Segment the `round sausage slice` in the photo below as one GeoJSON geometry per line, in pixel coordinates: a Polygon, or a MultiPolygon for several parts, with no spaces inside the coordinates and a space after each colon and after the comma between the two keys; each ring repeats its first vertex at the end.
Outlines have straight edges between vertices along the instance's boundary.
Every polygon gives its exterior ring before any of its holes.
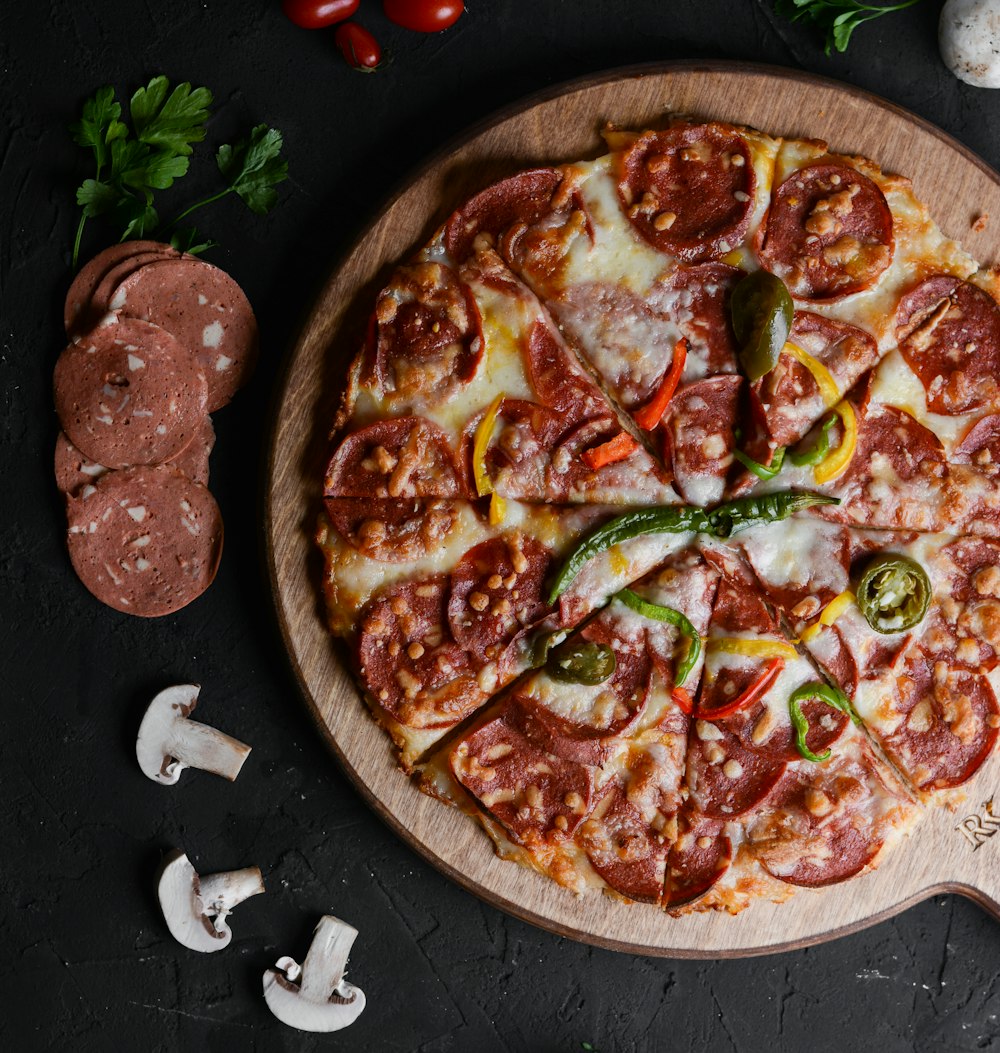
{"type": "Polygon", "coordinates": [[[224,271],[201,260],[183,257],[176,259],[155,259],[124,277],[112,294],[111,301],[126,315],[155,323],[170,332],[203,368],[208,382],[208,410],[212,412],[227,404],[238,389],[249,379],[258,355],[258,330],[253,310],[239,285],[224,271]]]}
{"type": "Polygon", "coordinates": [[[327,513],[335,529],[351,547],[370,559],[392,563],[414,562],[444,544],[459,520],[459,510],[454,502],[436,499],[402,499],[351,497],[326,497],[324,501],[327,513]]]}
{"type": "Polygon", "coordinates": [[[158,464],[175,457],[203,432],[208,390],[204,371],[167,331],[147,322],[111,315],[106,322],[69,346],[61,354],[55,367],[54,388],[56,410],[64,432],[87,458],[111,469],[140,464],[158,464]]]}
{"type": "Polygon", "coordinates": [[[85,586],[98,600],[119,611],[141,617],[155,617],[172,613],[196,599],[212,583],[219,563],[223,541],[223,526],[219,508],[208,490],[172,467],[142,466],[108,473],[67,501],[69,554],[75,570],[85,586]]]}

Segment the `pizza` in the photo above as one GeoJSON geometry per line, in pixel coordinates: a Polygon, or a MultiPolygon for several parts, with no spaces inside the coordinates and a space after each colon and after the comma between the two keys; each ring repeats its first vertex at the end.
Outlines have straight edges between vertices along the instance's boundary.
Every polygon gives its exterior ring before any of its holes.
{"type": "Polygon", "coordinates": [[[675,119],[652,131],[605,130],[607,152],[595,159],[519,172],[462,202],[424,247],[397,267],[376,299],[333,429],[317,534],[328,628],[345,642],[364,699],[419,788],[479,822],[501,854],[580,894],[593,890],[675,914],[728,910],[844,881],[873,867],[929,808],[952,807],[995,746],[1000,724],[1000,281],[940,231],[906,179],[814,140],[785,139],[735,125],[675,119]]]}

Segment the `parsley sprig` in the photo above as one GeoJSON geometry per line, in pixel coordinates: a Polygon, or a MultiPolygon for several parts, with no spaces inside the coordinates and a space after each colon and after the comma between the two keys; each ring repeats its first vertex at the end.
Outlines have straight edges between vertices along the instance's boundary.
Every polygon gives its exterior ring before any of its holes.
{"type": "Polygon", "coordinates": [[[256,126],[246,139],[219,147],[215,160],[226,184],[222,190],[189,207],[172,221],[163,225],[153,202],[155,191],[168,189],[187,172],[194,144],[204,141],[213,98],[210,90],[183,82],[172,89],[166,76],[157,76],[133,94],[129,106],[132,129],[122,120],[122,109],[111,86],[103,87],[84,103],[80,119],[69,127],[75,142],[93,151],[94,177],[83,181],[75,196],[82,210],[73,246],[73,269],[77,266],[83,232],[88,219],[103,216],[119,227],[121,241],[174,231],[171,241],[179,248],[192,253],[202,252],[216,243],[201,239],[195,229],[177,230],[177,223],[195,210],[234,192],[259,215],[267,212],[277,203],[276,185],[288,177],[287,162],[280,157],[283,142],[281,133],[264,125],[256,126]]]}
{"type": "Polygon", "coordinates": [[[808,20],[826,31],[825,52],[829,56],[833,47],[842,54],[847,48],[853,31],[864,22],[913,6],[919,0],[908,0],[888,5],[863,3],[859,0],[776,0],[776,12],[793,21],[808,20]]]}

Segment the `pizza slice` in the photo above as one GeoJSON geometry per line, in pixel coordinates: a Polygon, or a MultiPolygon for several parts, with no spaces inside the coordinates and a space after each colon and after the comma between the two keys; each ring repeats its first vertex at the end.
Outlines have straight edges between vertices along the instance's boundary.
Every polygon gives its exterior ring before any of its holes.
{"type": "Polygon", "coordinates": [[[659,466],[623,423],[610,403],[572,354],[536,297],[491,249],[485,248],[453,263],[445,259],[440,242],[432,242],[413,264],[399,268],[379,297],[364,349],[354,362],[338,425],[343,432],[324,477],[326,497],[362,497],[385,503],[404,498],[461,498],[494,494],[493,518],[502,520],[502,499],[563,503],[646,504],[677,503],[678,497],[659,466]]]}
{"type": "Polygon", "coordinates": [[[841,690],[891,761],[920,795],[952,790],[969,780],[993,750],[1000,725],[1000,661],[1000,542],[974,537],[863,530],[803,518],[744,534],[738,541],[766,593],[831,682],[841,690]]]}

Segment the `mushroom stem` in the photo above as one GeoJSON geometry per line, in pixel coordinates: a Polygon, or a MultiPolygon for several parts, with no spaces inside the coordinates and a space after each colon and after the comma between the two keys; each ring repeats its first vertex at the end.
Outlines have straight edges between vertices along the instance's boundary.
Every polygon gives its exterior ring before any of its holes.
{"type": "Polygon", "coordinates": [[[320,1001],[328,999],[332,991],[340,992],[350,951],[358,935],[358,930],[333,916],[323,916],[315,929],[314,937],[301,968],[300,992],[310,1001],[320,1001]]]}
{"type": "Polygon", "coordinates": [[[214,928],[220,932],[225,926],[225,918],[238,904],[255,895],[262,894],[265,890],[260,869],[255,866],[235,871],[208,875],[200,879],[200,896],[205,914],[214,918],[214,928]]]}
{"type": "Polygon", "coordinates": [[[207,725],[189,719],[174,725],[171,735],[165,740],[165,752],[174,759],[163,769],[166,775],[180,774],[183,769],[189,767],[214,773],[234,782],[251,750],[249,746],[207,725]]]}

